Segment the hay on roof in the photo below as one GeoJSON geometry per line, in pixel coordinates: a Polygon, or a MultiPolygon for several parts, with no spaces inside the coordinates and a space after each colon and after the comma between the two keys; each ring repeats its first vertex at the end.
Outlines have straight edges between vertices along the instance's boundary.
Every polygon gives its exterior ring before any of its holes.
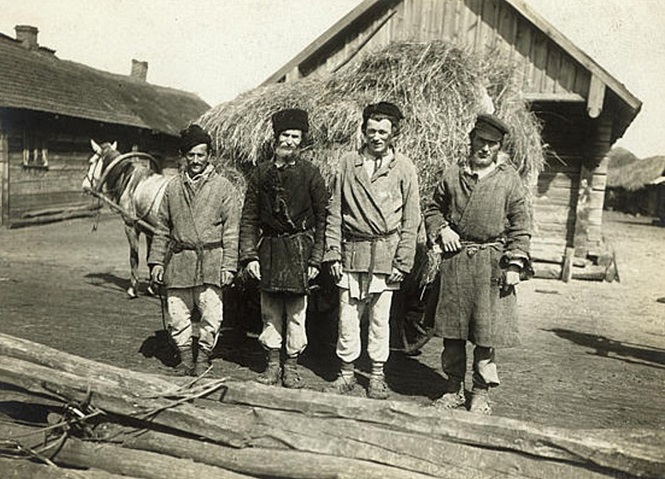
{"type": "Polygon", "coordinates": [[[478,113],[483,110],[484,92],[488,92],[499,115],[512,127],[512,134],[504,147],[525,182],[533,184],[544,163],[540,124],[528,108],[517,85],[513,66],[496,55],[481,56],[441,41],[429,43],[393,43],[380,50],[368,53],[359,61],[332,75],[260,87],[242,95],[233,101],[219,105],[202,116],[198,121],[212,134],[221,162],[239,167],[244,172],[269,155],[272,138],[270,116],[283,107],[301,107],[310,113],[310,133],[306,155],[319,166],[325,178],[330,181],[340,155],[361,146],[361,111],[367,104],[385,100],[398,104],[405,115],[401,133],[397,140],[397,148],[411,158],[418,169],[422,193],[429,194],[444,168],[465,158],[468,151],[468,134],[478,113]]]}
{"type": "Polygon", "coordinates": [[[665,156],[657,156],[635,161],[617,168],[610,169],[608,173],[607,186],[611,188],[622,188],[628,191],[634,191],[639,190],[658,178],[665,174],[665,156]]]}

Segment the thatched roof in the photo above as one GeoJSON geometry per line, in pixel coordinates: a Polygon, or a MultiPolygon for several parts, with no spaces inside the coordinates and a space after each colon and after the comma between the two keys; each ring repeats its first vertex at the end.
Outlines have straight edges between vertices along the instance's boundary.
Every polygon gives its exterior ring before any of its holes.
{"type": "Polygon", "coordinates": [[[45,48],[27,49],[18,41],[0,33],[0,108],[14,108],[45,112],[114,124],[131,126],[178,137],[180,129],[207,110],[209,106],[196,95],[176,89],[158,86],[130,76],[109,73],[77,63],[56,58],[52,50],[45,48]]]}
{"type": "Polygon", "coordinates": [[[395,43],[365,56],[361,61],[329,76],[263,86],[243,94],[233,101],[219,105],[203,115],[198,121],[212,134],[223,163],[245,170],[267,157],[272,139],[270,115],[283,107],[301,107],[310,112],[310,144],[306,153],[321,169],[326,178],[330,179],[340,156],[361,145],[360,127],[362,110],[365,105],[382,100],[393,101],[401,107],[405,115],[397,147],[411,157],[419,171],[422,190],[429,193],[444,167],[465,158],[468,146],[468,135],[477,113],[483,109],[484,91],[488,92],[496,108],[496,113],[507,121],[513,132],[506,146],[513,162],[526,182],[534,180],[542,168],[544,160],[539,124],[517,89],[512,65],[495,56],[480,56],[447,43],[438,41],[433,43],[395,43]]]}
{"type": "Polygon", "coordinates": [[[633,162],[614,169],[610,169],[608,173],[607,188],[622,188],[631,191],[639,190],[665,174],[665,156],[656,156],[633,162]]]}

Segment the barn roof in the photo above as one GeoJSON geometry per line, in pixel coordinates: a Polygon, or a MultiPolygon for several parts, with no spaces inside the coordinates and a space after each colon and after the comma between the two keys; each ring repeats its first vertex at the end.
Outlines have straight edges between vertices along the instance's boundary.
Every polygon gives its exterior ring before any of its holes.
{"type": "MultiPolygon", "coordinates": [[[[478,7],[478,0],[448,0],[452,4],[468,4],[470,9],[481,12],[486,3],[497,4],[505,5],[547,39],[553,49],[561,50],[565,59],[560,60],[561,64],[571,62],[584,72],[585,81],[578,83],[575,79],[574,91],[538,91],[538,84],[531,90],[525,86],[525,97],[532,101],[582,101],[586,102],[590,117],[595,117],[600,114],[607,100],[615,118],[614,139],[621,137],[629,125],[641,109],[642,103],[620,82],[555,28],[544,18],[527,5],[526,0],[499,0],[492,2],[484,2],[478,7]]],[[[353,44],[359,51],[388,21],[398,23],[402,20],[390,19],[398,7],[409,0],[363,0],[360,4],[321,35],[292,59],[265,80],[264,84],[282,81],[295,71],[304,76],[313,64],[320,64],[342,44],[355,37],[357,42],[353,44]]],[[[546,64],[535,66],[548,72],[553,68],[550,64],[550,55],[546,50],[545,57],[536,60],[546,64]]],[[[498,26],[494,25],[494,35],[503,35],[498,26]]],[[[505,42],[518,41],[514,38],[504,38],[505,42]]],[[[510,34],[516,35],[514,28],[510,34]]],[[[359,53],[355,50],[351,55],[359,53]]]]}
{"type": "Polygon", "coordinates": [[[650,184],[660,184],[665,173],[665,156],[656,156],[645,159],[638,160],[608,171],[607,184],[608,188],[623,188],[630,191],[638,190],[650,184]]]}
{"type": "Polygon", "coordinates": [[[0,108],[12,108],[46,112],[97,121],[141,128],[175,136],[190,121],[198,117],[210,107],[195,94],[151,84],[142,79],[98,70],[75,62],[63,60],[55,56],[54,51],[43,47],[27,48],[19,41],[0,33],[0,108]]]}

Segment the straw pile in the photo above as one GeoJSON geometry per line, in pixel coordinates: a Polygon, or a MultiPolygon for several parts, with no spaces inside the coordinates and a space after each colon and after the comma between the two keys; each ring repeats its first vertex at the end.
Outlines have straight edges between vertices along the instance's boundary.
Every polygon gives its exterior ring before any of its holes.
{"type": "Polygon", "coordinates": [[[238,167],[245,174],[253,165],[269,156],[272,133],[269,119],[271,114],[284,107],[300,107],[310,112],[310,132],[306,155],[319,166],[326,180],[330,180],[341,155],[361,145],[361,111],[367,104],[384,100],[398,104],[406,116],[396,146],[414,161],[418,169],[422,192],[429,194],[444,167],[466,157],[468,146],[468,135],[476,114],[484,110],[488,93],[498,115],[507,121],[513,133],[505,148],[523,178],[530,185],[541,170],[544,162],[539,123],[522,98],[514,77],[515,70],[511,64],[495,55],[482,56],[441,41],[430,43],[393,43],[378,51],[371,52],[333,75],[259,87],[244,94],[233,101],[216,106],[201,117],[198,122],[212,134],[221,165],[238,167]]]}

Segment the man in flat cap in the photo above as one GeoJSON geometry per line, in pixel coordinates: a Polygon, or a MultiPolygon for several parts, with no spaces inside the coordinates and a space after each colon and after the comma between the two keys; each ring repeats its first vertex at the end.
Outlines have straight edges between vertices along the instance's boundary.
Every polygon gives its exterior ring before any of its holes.
{"type": "Polygon", "coordinates": [[[372,364],[367,396],[382,400],[388,397],[388,387],[385,380],[384,368],[389,356],[389,317],[393,291],[399,289],[403,279],[413,266],[415,253],[417,231],[420,219],[418,180],[415,167],[411,160],[395,149],[393,142],[399,132],[402,114],[396,105],[384,101],[366,107],[363,112],[362,132],[365,144],[357,151],[349,153],[341,158],[328,211],[326,230],[326,251],[323,260],[329,263],[331,273],[339,288],[339,325],[336,351],[341,363],[339,375],[328,387],[328,391],[343,394],[352,391],[356,383],[354,364],[361,354],[360,320],[366,310],[369,314],[369,326],[367,351],[372,364]]]}
{"type": "Polygon", "coordinates": [[[529,255],[530,237],[530,218],[523,183],[514,167],[499,154],[509,127],[494,115],[480,114],[470,135],[470,155],[464,164],[450,166],[444,173],[424,213],[429,244],[442,251],[440,271],[440,288],[435,313],[437,327],[443,337],[442,368],[447,380],[447,391],[433,405],[448,409],[466,405],[464,382],[466,374],[466,341],[474,344],[470,411],[491,414],[488,390],[499,385],[494,348],[513,346],[518,342],[515,287],[531,270],[529,255]]]}
{"type": "Polygon", "coordinates": [[[217,340],[222,321],[222,288],[231,284],[237,271],[238,231],[240,207],[235,187],[208,162],[213,151],[211,137],[199,125],[193,124],[181,132],[180,151],[186,168],[168,182],[160,207],[156,229],[148,261],[152,280],[159,284],[165,284],[167,291],[166,297],[169,320],[168,329],[179,350],[182,361],[178,367],[182,374],[196,376],[211,364],[211,354],[217,340]],[[198,352],[193,351],[192,330],[192,312],[197,308],[200,314],[198,352]]]}
{"type": "Polygon", "coordinates": [[[317,167],[300,156],[300,149],[308,130],[308,114],[302,109],[282,109],[271,117],[274,137],[274,155],[270,161],[259,164],[249,180],[243,208],[240,230],[240,261],[250,277],[259,281],[261,309],[263,327],[259,340],[266,352],[266,370],[256,378],[258,382],[271,385],[280,383],[287,388],[300,388],[305,385],[297,367],[299,356],[308,344],[305,325],[308,293],[319,272],[323,253],[323,240],[328,193],[323,179],[317,167]],[[285,354],[283,368],[281,358],[282,348],[285,354]]]}

